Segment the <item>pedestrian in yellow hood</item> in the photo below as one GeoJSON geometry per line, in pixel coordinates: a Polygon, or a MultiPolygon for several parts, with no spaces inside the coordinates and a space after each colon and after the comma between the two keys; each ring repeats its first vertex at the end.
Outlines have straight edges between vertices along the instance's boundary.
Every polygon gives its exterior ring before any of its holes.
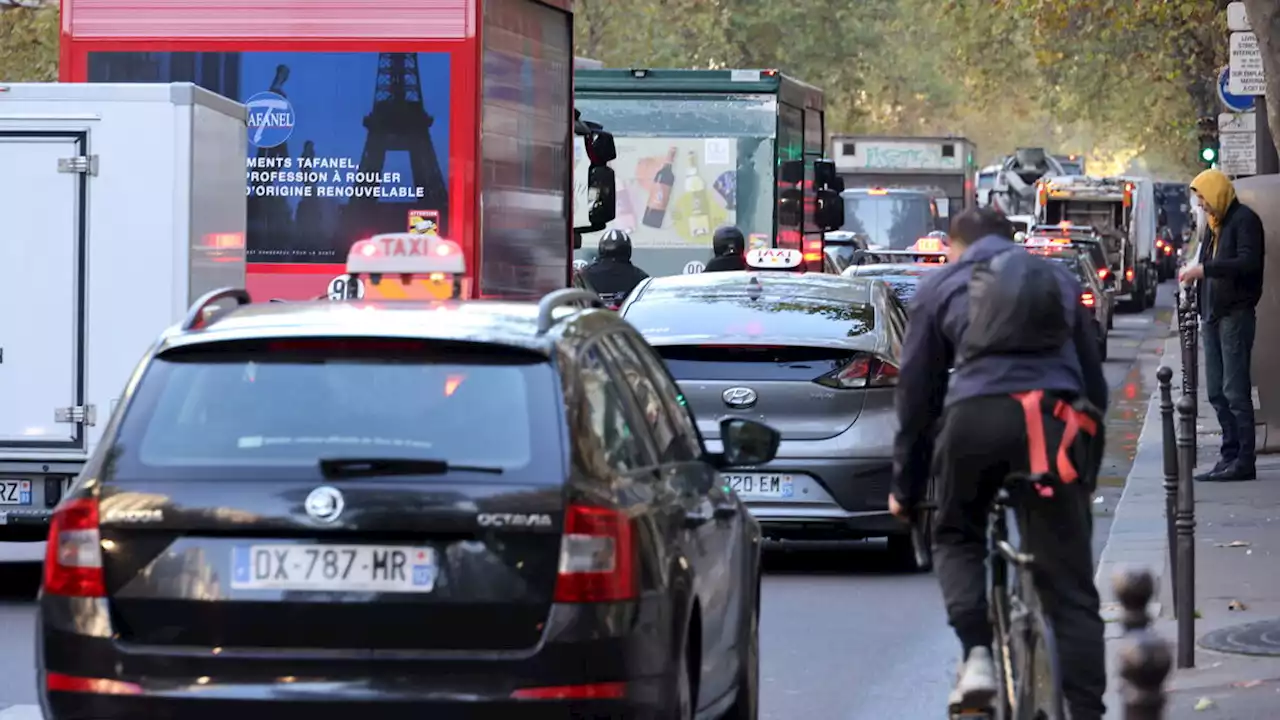
{"type": "Polygon", "coordinates": [[[1201,315],[1207,391],[1222,430],[1222,442],[1219,460],[1210,471],[1195,478],[1204,481],[1234,481],[1255,479],[1255,438],[1251,372],[1251,356],[1256,326],[1256,306],[1261,296],[1265,245],[1263,226],[1257,214],[1239,201],[1231,181],[1219,170],[1205,170],[1192,181],[1191,189],[1204,209],[1212,232],[1201,245],[1198,264],[1187,266],[1178,274],[1182,282],[1198,281],[1199,311],[1201,315]]]}

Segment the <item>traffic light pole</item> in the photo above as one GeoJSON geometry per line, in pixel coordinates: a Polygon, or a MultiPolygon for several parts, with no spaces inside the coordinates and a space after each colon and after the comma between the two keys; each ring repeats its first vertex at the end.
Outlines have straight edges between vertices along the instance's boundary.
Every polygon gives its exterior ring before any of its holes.
{"type": "Polygon", "coordinates": [[[1264,175],[1280,173],[1280,160],[1269,127],[1266,100],[1266,96],[1257,96],[1255,104],[1256,136],[1256,170],[1258,175],[1264,175]]]}

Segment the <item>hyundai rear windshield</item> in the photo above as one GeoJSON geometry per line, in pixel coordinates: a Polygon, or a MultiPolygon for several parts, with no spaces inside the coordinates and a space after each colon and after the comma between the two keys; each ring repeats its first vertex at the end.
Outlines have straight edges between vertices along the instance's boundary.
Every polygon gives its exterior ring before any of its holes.
{"type": "Polygon", "coordinates": [[[652,296],[648,294],[630,306],[625,319],[647,336],[697,335],[708,336],[707,342],[715,344],[717,338],[746,338],[776,341],[780,344],[807,339],[834,339],[864,335],[874,329],[874,309],[871,305],[809,297],[763,298],[754,301],[745,295],[718,294],[695,294],[683,298],[652,296]]]}
{"type": "Polygon", "coordinates": [[[437,460],[449,465],[491,468],[494,480],[550,482],[559,479],[561,406],[555,374],[545,358],[466,345],[450,346],[418,340],[356,339],[315,339],[210,345],[163,354],[150,365],[123,421],[119,472],[165,479],[186,474],[250,477],[260,469],[316,475],[321,459],[437,460]]]}

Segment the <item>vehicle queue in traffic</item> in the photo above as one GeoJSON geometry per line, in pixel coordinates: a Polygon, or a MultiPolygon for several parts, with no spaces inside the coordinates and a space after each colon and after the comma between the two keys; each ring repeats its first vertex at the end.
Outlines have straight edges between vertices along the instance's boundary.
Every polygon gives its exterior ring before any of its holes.
{"type": "Polygon", "coordinates": [[[50,720],[135,717],[273,717],[290,711],[337,718],[374,708],[379,718],[419,717],[423,711],[520,717],[758,718],[761,552],[766,540],[887,538],[888,551],[905,571],[931,568],[928,533],[909,533],[887,510],[895,421],[893,395],[913,286],[946,261],[945,238],[923,238],[908,250],[861,254],[841,275],[807,272],[800,251],[768,248],[746,252],[745,270],[647,278],[613,311],[592,292],[568,287],[532,303],[457,300],[466,270],[458,245],[436,236],[390,234],[354,244],[344,285],[325,301],[256,303],[239,288],[208,293],[147,352],[109,423],[100,447],[52,519],[40,601],[39,658],[42,709],[50,720]]]}

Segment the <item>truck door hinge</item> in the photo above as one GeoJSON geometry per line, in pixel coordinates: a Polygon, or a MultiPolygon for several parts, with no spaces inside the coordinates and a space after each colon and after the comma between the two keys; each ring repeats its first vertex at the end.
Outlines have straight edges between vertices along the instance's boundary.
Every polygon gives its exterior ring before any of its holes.
{"type": "Polygon", "coordinates": [[[95,155],[79,156],[67,158],[60,158],[58,161],[58,172],[63,173],[76,173],[87,174],[91,176],[97,176],[99,167],[99,158],[96,154],[95,155]]]}
{"type": "Polygon", "coordinates": [[[83,424],[92,428],[96,423],[96,407],[93,405],[71,406],[70,407],[56,408],[54,414],[56,423],[64,423],[83,424]]]}

